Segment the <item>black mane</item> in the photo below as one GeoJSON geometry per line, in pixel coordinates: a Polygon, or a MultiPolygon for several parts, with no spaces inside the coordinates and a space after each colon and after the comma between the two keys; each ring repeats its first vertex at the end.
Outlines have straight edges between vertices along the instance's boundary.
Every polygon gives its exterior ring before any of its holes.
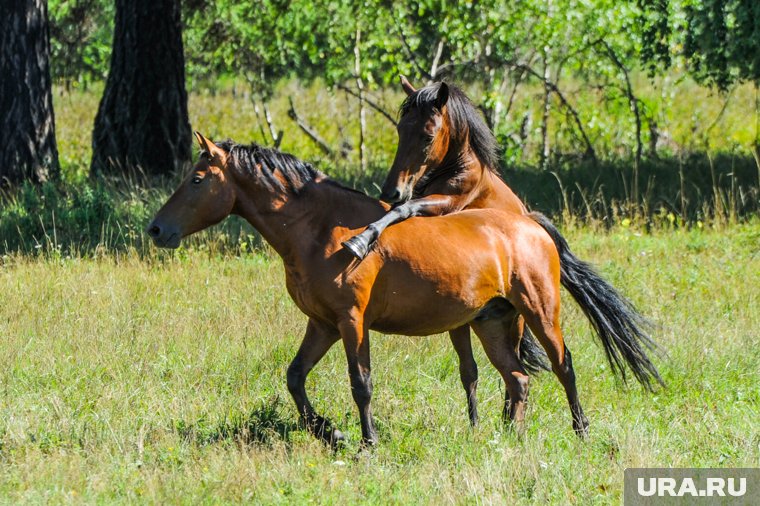
{"type": "Polygon", "coordinates": [[[261,170],[256,175],[261,178],[270,191],[276,189],[283,191],[289,190],[296,194],[308,183],[319,177],[325,176],[311,165],[287,153],[280,152],[279,150],[260,146],[254,143],[249,145],[238,144],[230,140],[218,142],[217,146],[226,151],[229,157],[229,163],[242,173],[253,175],[259,166],[261,170]],[[287,185],[287,189],[279,178],[275,175],[275,171],[279,172],[287,185]]]}
{"type": "MultiPolygon", "coordinates": [[[[498,143],[477,109],[463,91],[454,85],[448,84],[449,96],[446,106],[451,124],[450,134],[453,140],[461,145],[468,137],[470,145],[474,153],[483,165],[497,173],[499,165],[498,143]]],[[[404,116],[413,108],[418,108],[424,112],[428,112],[435,108],[436,99],[441,83],[434,83],[416,91],[403,102],[400,109],[400,116],[404,116]]]]}
{"type": "Polygon", "coordinates": [[[254,143],[248,145],[238,144],[231,140],[226,140],[215,144],[228,153],[228,162],[235,170],[250,177],[258,177],[270,191],[290,191],[297,196],[308,183],[317,179],[323,182],[350,192],[369,198],[365,193],[355,189],[347,187],[330,178],[307,162],[303,161],[291,154],[282,152],[274,148],[267,148],[254,143]],[[283,185],[281,180],[275,175],[277,170],[286,182],[287,188],[283,185]]]}

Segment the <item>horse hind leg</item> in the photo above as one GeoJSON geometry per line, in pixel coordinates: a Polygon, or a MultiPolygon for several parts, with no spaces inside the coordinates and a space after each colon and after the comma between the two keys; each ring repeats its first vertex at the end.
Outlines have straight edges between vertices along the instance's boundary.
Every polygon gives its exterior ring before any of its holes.
{"type": "Polygon", "coordinates": [[[466,395],[468,408],[468,414],[471,426],[475,427],[478,423],[477,400],[477,394],[478,372],[477,365],[474,359],[470,337],[469,326],[465,325],[449,332],[451,341],[459,359],[459,366],[460,378],[466,395]]]}
{"type": "Polygon", "coordinates": [[[514,312],[502,319],[491,319],[471,322],[471,326],[480,339],[488,358],[501,375],[506,385],[505,403],[503,413],[503,419],[512,421],[520,432],[524,429],[525,410],[528,396],[529,378],[519,359],[517,352],[520,336],[520,326],[518,316],[514,312]]]}
{"type": "MultiPolygon", "coordinates": [[[[589,423],[584,413],[578,397],[575,374],[569,349],[565,345],[559,323],[559,287],[557,287],[556,296],[552,302],[551,298],[540,303],[534,303],[524,299],[517,305],[519,310],[523,315],[527,324],[531,329],[545,350],[552,366],[552,370],[559,380],[565,390],[572,416],[574,429],[577,435],[581,437],[587,436],[589,423]]],[[[541,293],[551,293],[545,290],[541,293]]]]}
{"type": "Polygon", "coordinates": [[[589,422],[584,413],[578,398],[575,375],[573,367],[571,354],[569,349],[565,345],[564,350],[564,373],[567,379],[567,383],[572,386],[570,389],[566,388],[568,401],[570,405],[573,418],[573,427],[577,435],[581,437],[586,437],[588,433],[589,422]]]}

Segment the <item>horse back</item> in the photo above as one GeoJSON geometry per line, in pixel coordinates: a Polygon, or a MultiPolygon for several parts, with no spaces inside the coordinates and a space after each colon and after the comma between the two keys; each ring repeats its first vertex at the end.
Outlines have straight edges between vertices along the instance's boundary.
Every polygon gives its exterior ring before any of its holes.
{"type": "Polygon", "coordinates": [[[424,335],[440,332],[471,321],[487,303],[496,298],[512,299],[513,285],[523,286],[546,282],[547,271],[552,279],[547,282],[559,286],[559,263],[555,248],[548,234],[531,220],[518,214],[488,209],[466,211],[438,217],[412,218],[386,230],[369,259],[377,268],[367,309],[368,318],[378,330],[413,335],[424,335]]]}

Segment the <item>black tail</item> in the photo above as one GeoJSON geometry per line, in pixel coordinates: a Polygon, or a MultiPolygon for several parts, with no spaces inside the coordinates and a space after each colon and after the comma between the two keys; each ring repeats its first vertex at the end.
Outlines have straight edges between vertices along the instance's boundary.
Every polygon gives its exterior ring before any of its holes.
{"type": "Polygon", "coordinates": [[[546,230],[555,244],[560,257],[561,283],[570,293],[582,309],[602,342],[605,353],[613,371],[626,381],[625,361],[638,381],[646,388],[653,391],[653,381],[665,386],[656,368],[646,354],[646,349],[656,353],[661,350],[648,334],[648,330],[652,328],[652,323],[637,311],[632,303],[628,300],[598,274],[594,270],[592,266],[573,255],[565,239],[547,217],[539,213],[530,213],[530,217],[546,230]]]}
{"type": "Polygon", "coordinates": [[[542,346],[537,342],[527,325],[524,327],[523,336],[520,345],[519,354],[520,360],[524,368],[529,374],[533,375],[537,374],[543,370],[547,371],[551,369],[546,353],[542,346]]]}

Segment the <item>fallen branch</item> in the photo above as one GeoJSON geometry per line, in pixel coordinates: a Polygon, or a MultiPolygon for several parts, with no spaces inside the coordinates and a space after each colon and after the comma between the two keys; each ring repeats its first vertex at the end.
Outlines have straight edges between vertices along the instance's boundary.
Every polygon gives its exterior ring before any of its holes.
{"type": "MultiPolygon", "coordinates": [[[[365,95],[363,99],[365,103],[385,117],[385,118],[395,126],[398,125],[392,115],[375,102],[370,99],[365,95]]],[[[358,99],[360,98],[359,94],[358,94],[353,90],[342,84],[338,84],[337,88],[358,99]]]]}
{"type": "Polygon", "coordinates": [[[308,137],[322,150],[322,152],[331,157],[334,157],[334,151],[324,139],[318,134],[314,128],[309,125],[306,121],[297,114],[293,103],[292,96],[288,97],[290,107],[289,108],[287,114],[308,137]]]}

